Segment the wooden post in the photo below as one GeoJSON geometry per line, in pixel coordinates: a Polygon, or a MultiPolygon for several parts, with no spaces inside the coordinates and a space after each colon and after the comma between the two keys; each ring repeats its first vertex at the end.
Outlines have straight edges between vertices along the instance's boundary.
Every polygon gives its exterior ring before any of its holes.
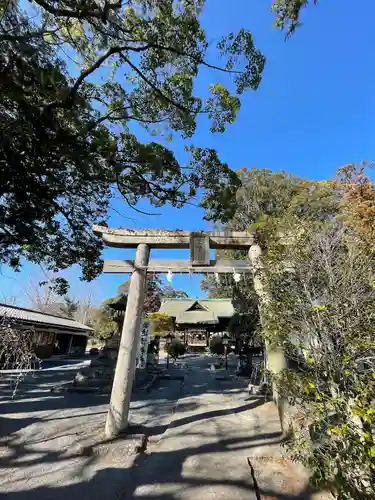
{"type": "MultiPolygon", "coordinates": [[[[254,282],[254,288],[259,298],[260,318],[263,327],[262,314],[262,306],[264,307],[271,299],[264,285],[264,281],[262,277],[262,272],[263,266],[261,261],[262,253],[261,247],[257,244],[253,244],[249,250],[249,258],[251,262],[254,282]]],[[[285,354],[282,347],[274,347],[265,342],[266,352],[266,368],[276,374],[282,371],[286,366],[285,354]]],[[[276,384],[273,383],[273,397],[278,408],[281,425],[284,431],[284,409],[285,403],[278,394],[276,384]]]]}
{"type": "MultiPolygon", "coordinates": [[[[134,376],[137,350],[139,342],[144,299],[146,282],[146,269],[135,269],[131,277],[125,315],[119,349],[109,408],[107,416],[105,432],[107,437],[114,437],[127,428],[128,424],[128,416],[134,376]]],[[[150,249],[147,244],[139,244],[136,251],[135,266],[147,266],[149,259],[150,249]]]]}
{"type": "Polygon", "coordinates": [[[69,342],[68,347],[68,351],[67,353],[69,357],[71,353],[72,344],[73,340],[73,336],[71,333],[69,342]]]}

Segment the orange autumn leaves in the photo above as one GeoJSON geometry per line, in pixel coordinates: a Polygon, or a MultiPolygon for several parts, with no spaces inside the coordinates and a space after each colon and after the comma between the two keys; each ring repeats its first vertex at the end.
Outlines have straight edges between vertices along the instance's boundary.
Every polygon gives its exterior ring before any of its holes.
{"type": "Polygon", "coordinates": [[[339,169],[337,173],[338,179],[335,186],[339,188],[342,194],[342,201],[340,205],[344,224],[350,229],[354,231],[362,243],[364,243],[371,253],[375,253],[375,184],[366,172],[374,166],[366,161],[360,164],[349,164],[339,169]]]}

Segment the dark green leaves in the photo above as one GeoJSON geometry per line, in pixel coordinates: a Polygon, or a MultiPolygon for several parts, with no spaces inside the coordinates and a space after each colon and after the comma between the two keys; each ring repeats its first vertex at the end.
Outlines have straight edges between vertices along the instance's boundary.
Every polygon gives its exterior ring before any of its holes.
{"type": "Polygon", "coordinates": [[[222,56],[227,56],[227,62],[225,67],[227,71],[233,71],[235,74],[234,80],[236,85],[237,93],[240,94],[249,89],[256,90],[260,83],[266,60],[262,53],[255,47],[252,35],[247,30],[241,29],[236,36],[232,32],[229,36],[225,37],[219,42],[218,47],[222,56]],[[234,72],[235,67],[242,68],[234,72]]]}
{"type": "Polygon", "coordinates": [[[191,152],[192,158],[191,163],[194,173],[191,177],[196,180],[197,186],[202,187],[205,194],[201,202],[200,206],[206,210],[206,220],[219,220],[226,222],[232,218],[236,209],[236,193],[241,184],[240,180],[235,172],[230,169],[227,164],[220,161],[215,150],[198,148],[191,147],[187,149],[191,152]]]}
{"type": "Polygon", "coordinates": [[[243,29],[218,44],[223,66],[212,65],[208,55],[206,34],[198,20],[204,0],[134,0],[125,4],[39,0],[33,1],[37,14],[31,20],[29,10],[11,3],[3,14],[0,32],[0,172],[1,179],[0,226],[2,242],[0,260],[18,268],[22,256],[33,262],[45,264],[49,271],[57,271],[75,264],[81,265],[84,279],[92,279],[101,271],[101,241],[91,233],[91,224],[106,221],[113,191],[119,191],[127,205],[135,209],[140,199],[147,199],[152,206],[161,207],[167,202],[179,208],[193,197],[199,196],[207,218],[226,220],[233,214],[238,178],[213,150],[191,148],[187,166],[180,165],[173,152],[158,141],[157,136],[172,138],[175,133],[190,139],[195,133],[198,117],[202,115],[208,118],[213,132],[224,132],[228,124],[233,124],[240,108],[240,93],[258,87],[265,60],[254,45],[251,35],[243,29]],[[217,71],[228,77],[228,81],[211,86],[212,98],[197,94],[195,80],[201,69],[212,72],[214,78],[217,71]],[[138,137],[139,126],[144,127],[154,139],[141,142],[138,137]],[[236,91],[231,91],[231,77],[235,80],[236,91]]]}
{"type": "MultiPolygon", "coordinates": [[[[301,25],[300,20],[301,10],[309,4],[309,0],[274,0],[273,4],[272,9],[276,14],[276,21],[275,23],[277,27],[286,32],[287,37],[291,36],[300,25],[301,25]]],[[[314,4],[318,4],[318,0],[312,0],[314,4]]]]}

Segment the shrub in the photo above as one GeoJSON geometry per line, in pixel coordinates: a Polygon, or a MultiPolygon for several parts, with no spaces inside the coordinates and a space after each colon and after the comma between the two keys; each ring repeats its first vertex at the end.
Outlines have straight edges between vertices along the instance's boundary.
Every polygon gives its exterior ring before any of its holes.
{"type": "Polygon", "coordinates": [[[39,366],[40,361],[35,352],[35,344],[34,346],[35,333],[33,329],[21,330],[13,323],[11,318],[3,317],[0,322],[0,367],[4,369],[10,369],[17,370],[15,376],[9,378],[13,389],[13,398],[15,395],[19,384],[23,379],[25,374],[39,366]]]}
{"type": "Polygon", "coordinates": [[[174,340],[173,339],[172,343],[166,346],[166,349],[169,354],[173,359],[177,359],[180,356],[184,355],[186,352],[186,346],[182,343],[178,341],[174,340]]]}
{"type": "Polygon", "coordinates": [[[224,353],[224,345],[223,345],[221,337],[217,336],[213,336],[210,342],[210,350],[212,354],[219,355],[223,355],[224,353]]]}
{"type": "Polygon", "coordinates": [[[297,414],[292,423],[291,437],[286,444],[292,457],[304,463],[312,472],[312,482],[315,487],[328,487],[339,500],[369,500],[375,498],[375,446],[371,430],[375,424],[375,353],[374,332],[375,310],[375,287],[373,275],[373,262],[362,244],[336,223],[300,225],[298,235],[291,244],[280,242],[269,248],[267,262],[267,287],[273,299],[263,307],[265,332],[269,344],[282,345],[289,360],[294,361],[275,378],[280,394],[297,408],[297,414]],[[281,263],[287,260],[293,264],[288,271],[281,263]]]}

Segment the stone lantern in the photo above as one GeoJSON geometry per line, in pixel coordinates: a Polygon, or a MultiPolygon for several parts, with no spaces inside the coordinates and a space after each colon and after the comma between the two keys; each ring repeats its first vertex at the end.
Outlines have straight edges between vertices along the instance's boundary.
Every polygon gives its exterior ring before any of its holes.
{"type": "Polygon", "coordinates": [[[76,375],[74,379],[74,387],[82,386],[85,388],[90,387],[94,390],[107,391],[111,390],[118,354],[122,328],[127,302],[127,296],[122,296],[117,300],[107,306],[114,311],[113,319],[117,326],[117,330],[111,339],[108,340],[102,352],[98,358],[91,360],[89,367],[82,368],[76,375]]]}

